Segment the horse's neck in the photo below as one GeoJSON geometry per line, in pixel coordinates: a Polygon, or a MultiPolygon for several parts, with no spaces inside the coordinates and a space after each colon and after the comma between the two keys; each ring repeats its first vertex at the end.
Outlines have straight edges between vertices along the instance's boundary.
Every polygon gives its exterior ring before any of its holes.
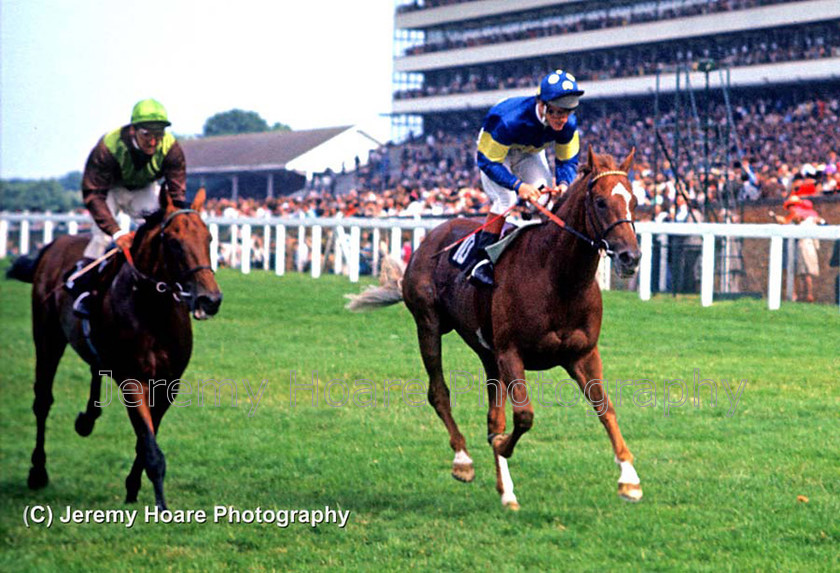
{"type": "MultiPolygon", "coordinates": [[[[599,253],[582,239],[548,220],[544,248],[550,249],[547,264],[549,271],[555,280],[555,284],[561,287],[585,285],[594,280],[599,260],[599,253]]],[[[586,195],[585,189],[574,189],[557,212],[557,216],[570,228],[588,237],[585,199],[586,195]]]]}
{"type": "Polygon", "coordinates": [[[116,306],[123,312],[128,312],[136,314],[142,319],[151,316],[157,316],[166,311],[170,305],[174,304],[171,297],[164,293],[157,292],[157,277],[148,274],[138,267],[132,268],[126,263],[120,268],[111,284],[110,292],[115,301],[120,303],[116,306]]]}
{"type": "Polygon", "coordinates": [[[163,254],[160,248],[160,241],[155,239],[154,231],[150,230],[139,245],[133,250],[135,267],[141,272],[148,276],[159,276],[162,269],[163,254]]]}
{"type": "Polygon", "coordinates": [[[111,284],[111,292],[114,302],[113,307],[118,315],[124,314],[133,321],[138,320],[148,325],[161,323],[176,310],[176,305],[169,292],[163,293],[157,292],[155,282],[168,283],[170,278],[164,275],[163,254],[158,250],[159,244],[151,238],[148,238],[134,250],[134,268],[127,262],[120,268],[111,284]]]}

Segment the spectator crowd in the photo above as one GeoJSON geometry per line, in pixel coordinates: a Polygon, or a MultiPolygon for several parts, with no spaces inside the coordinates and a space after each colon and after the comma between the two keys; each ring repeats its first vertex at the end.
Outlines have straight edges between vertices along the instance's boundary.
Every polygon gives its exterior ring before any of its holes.
{"type": "MultiPolygon", "coordinates": [[[[622,3],[593,10],[581,11],[579,5],[562,5],[551,7],[535,13],[533,18],[523,20],[517,17],[515,22],[505,23],[501,18],[499,24],[489,27],[482,25],[472,28],[462,24],[449,28],[445,27],[429,30],[420,44],[407,47],[405,55],[414,55],[515,41],[612,28],[657,21],[734,11],[789,2],[794,0],[687,0],[653,1],[649,0],[633,3],[622,3]]],[[[457,2],[445,2],[452,5],[457,2]]],[[[426,7],[431,7],[427,1],[426,7]]]]}
{"type": "Polygon", "coordinates": [[[559,59],[564,69],[573,70],[580,81],[603,80],[650,75],[660,70],[686,69],[697,70],[704,61],[711,60],[722,66],[735,67],[835,57],[840,56],[840,21],[799,27],[793,31],[786,28],[768,29],[723,36],[693,38],[689,44],[683,41],[638,45],[579,53],[565,53],[560,57],[544,57],[527,61],[501,62],[455,70],[428,71],[424,75],[422,84],[397,91],[394,95],[395,99],[406,99],[506,89],[527,88],[537,85],[547,69],[557,68],[559,59]]]}
{"type": "MultiPolygon", "coordinates": [[[[840,182],[840,100],[837,96],[787,105],[767,99],[753,98],[734,104],[731,114],[735,132],[729,135],[729,156],[719,154],[722,135],[728,126],[726,109],[722,104],[713,109],[711,136],[716,153],[711,155],[708,170],[703,163],[702,134],[698,126],[685,130],[680,142],[679,160],[670,165],[661,147],[657,150],[652,117],[642,108],[629,107],[600,116],[583,118],[580,127],[583,151],[588,145],[621,158],[634,146],[637,151],[632,183],[639,205],[651,207],[656,212],[677,211],[679,190],[695,208],[706,207],[714,213],[739,201],[786,197],[795,192],[800,196],[838,193],[840,182]]],[[[347,193],[335,193],[334,186],[311,185],[293,196],[267,199],[210,199],[205,208],[214,214],[230,217],[395,217],[474,215],[486,213],[489,206],[479,184],[479,173],[475,163],[475,134],[468,131],[458,134],[438,132],[397,144],[389,144],[371,152],[368,162],[347,175],[355,184],[347,193]]],[[[669,155],[676,151],[674,131],[662,128],[669,155]]],[[[664,125],[674,119],[673,111],[659,118],[664,125]]]]}

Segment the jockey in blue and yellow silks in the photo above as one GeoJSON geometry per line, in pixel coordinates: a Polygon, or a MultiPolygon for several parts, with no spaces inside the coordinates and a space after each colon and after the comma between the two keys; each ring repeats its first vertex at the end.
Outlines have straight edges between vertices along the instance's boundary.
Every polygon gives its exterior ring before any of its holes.
{"type": "Polygon", "coordinates": [[[503,218],[491,221],[516,203],[517,196],[525,200],[538,200],[552,185],[552,173],[547,161],[546,150],[550,145],[554,145],[556,192],[563,193],[574,179],[577,173],[580,144],[577,128],[577,119],[573,112],[578,107],[579,99],[584,92],[580,90],[573,75],[560,69],[544,77],[536,96],[508,98],[492,107],[485,118],[477,143],[477,163],[480,169],[483,189],[493,202],[487,220],[487,226],[477,234],[472,254],[473,266],[469,279],[474,283],[493,285],[493,266],[483,249],[497,240],[504,224],[503,218]]]}

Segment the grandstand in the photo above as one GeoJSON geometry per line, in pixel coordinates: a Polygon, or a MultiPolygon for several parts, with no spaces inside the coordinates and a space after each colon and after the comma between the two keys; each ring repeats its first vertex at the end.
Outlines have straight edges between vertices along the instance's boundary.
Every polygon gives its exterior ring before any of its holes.
{"type": "MultiPolygon", "coordinates": [[[[395,165],[403,168],[398,174],[404,182],[407,166],[399,157],[424,158],[442,156],[462,172],[456,185],[475,185],[474,166],[463,161],[465,144],[473,140],[488,108],[506,97],[532,95],[542,75],[560,67],[574,72],[587,93],[577,113],[583,143],[619,156],[636,146],[641,205],[674,200],[674,184],[687,187],[689,198],[701,206],[733,207],[743,200],[777,199],[791,191],[791,176],[837,161],[829,159],[840,146],[840,3],[833,0],[621,0],[617,1],[533,0],[506,2],[494,0],[404,2],[396,7],[392,129],[396,140],[410,142],[391,151],[392,184],[395,165]],[[761,189],[732,182],[744,178],[748,171],[758,173],[761,189]],[[439,149],[423,152],[422,135],[439,149]]],[[[835,192],[836,181],[828,177],[822,192],[835,192]]],[[[447,188],[453,181],[444,181],[426,180],[447,188]]]]}
{"type": "Polygon", "coordinates": [[[432,196],[439,189],[477,186],[476,169],[469,157],[486,110],[503,98],[533,94],[540,79],[554,68],[572,71],[587,92],[577,112],[582,142],[621,157],[633,146],[637,148],[634,187],[641,218],[680,221],[677,193],[691,201],[687,211],[694,220],[766,222],[767,208],[799,188],[800,181],[815,178],[826,213],[837,210],[840,139],[840,3],[835,0],[517,0],[415,0],[396,7],[392,126],[395,139],[407,141],[391,150],[392,185],[395,173],[404,186],[413,183],[432,196]]]}
{"type": "MultiPolygon", "coordinates": [[[[540,77],[553,68],[571,69],[586,86],[588,110],[609,110],[619,101],[633,100],[648,105],[653,112],[652,97],[659,76],[659,89],[666,93],[676,91],[676,73],[680,67],[696,70],[701,63],[710,60],[729,69],[729,75],[713,74],[709,81],[714,88],[727,82],[736,94],[784,92],[790,98],[805,98],[819,92],[836,93],[840,75],[840,4],[834,0],[621,0],[617,1],[533,0],[478,0],[435,2],[421,0],[396,7],[393,121],[399,135],[454,128],[475,130],[485,110],[504,97],[532,94],[540,77]]],[[[699,71],[693,78],[695,86],[706,80],[699,71]]]]}

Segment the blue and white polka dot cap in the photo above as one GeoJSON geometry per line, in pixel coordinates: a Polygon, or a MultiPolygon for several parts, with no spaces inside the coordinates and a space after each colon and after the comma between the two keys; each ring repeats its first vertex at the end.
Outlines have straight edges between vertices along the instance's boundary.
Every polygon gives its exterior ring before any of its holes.
{"type": "Polygon", "coordinates": [[[566,71],[558,69],[544,77],[540,84],[538,92],[538,97],[541,101],[549,103],[554,106],[569,109],[575,109],[578,105],[580,96],[584,94],[584,91],[579,89],[576,79],[572,74],[566,71]]]}

